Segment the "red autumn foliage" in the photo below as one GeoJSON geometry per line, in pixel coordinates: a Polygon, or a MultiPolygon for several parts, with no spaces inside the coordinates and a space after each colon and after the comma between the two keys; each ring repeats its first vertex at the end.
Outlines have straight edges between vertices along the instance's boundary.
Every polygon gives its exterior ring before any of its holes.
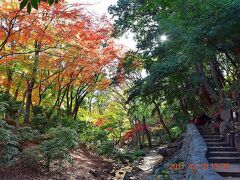
{"type": "Polygon", "coordinates": [[[106,130],[111,131],[113,131],[113,128],[112,127],[108,127],[107,129],[106,127],[106,130]]]}
{"type": "Polygon", "coordinates": [[[125,133],[124,138],[126,140],[128,140],[134,136],[134,134],[144,131],[145,129],[149,129],[149,127],[141,123],[136,123],[138,124],[135,124],[133,128],[125,133]]]}
{"type": "Polygon", "coordinates": [[[102,127],[104,124],[105,126],[106,120],[102,118],[98,118],[100,119],[96,119],[98,120],[93,124],[98,127],[102,127]]]}

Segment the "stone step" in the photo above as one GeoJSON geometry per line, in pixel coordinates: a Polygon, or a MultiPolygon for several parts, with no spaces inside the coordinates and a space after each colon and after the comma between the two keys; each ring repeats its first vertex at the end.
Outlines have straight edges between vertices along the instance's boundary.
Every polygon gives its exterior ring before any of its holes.
{"type": "Polygon", "coordinates": [[[230,147],[228,143],[223,141],[225,140],[224,135],[217,134],[214,130],[214,129],[206,127],[201,126],[200,128],[199,126],[199,131],[202,136],[208,147],[208,150],[206,156],[209,162],[209,163],[213,163],[212,166],[217,173],[222,176],[226,178],[224,179],[240,180],[240,153],[236,151],[236,147],[230,147]],[[216,168],[217,165],[217,170],[216,168]]]}
{"type": "Polygon", "coordinates": [[[207,156],[210,157],[215,157],[219,156],[224,157],[240,157],[240,153],[235,151],[209,151],[208,153],[207,151],[207,156]]]}
{"type": "Polygon", "coordinates": [[[214,129],[198,129],[199,131],[210,132],[214,132],[214,129]]]}
{"type": "Polygon", "coordinates": [[[222,135],[216,134],[218,135],[205,134],[207,135],[202,135],[203,138],[210,138],[208,139],[213,138],[213,139],[216,138],[224,138],[224,136],[222,135]]]}
{"type": "Polygon", "coordinates": [[[240,180],[240,164],[235,164],[231,163],[227,165],[229,166],[225,166],[225,164],[221,163],[216,164],[219,166],[218,170],[216,170],[217,173],[224,177],[227,177],[227,179],[234,179],[238,177],[240,180]],[[232,177],[234,178],[229,178],[232,177]]]}
{"type": "Polygon", "coordinates": [[[199,126],[196,128],[201,129],[214,129],[212,127],[204,126],[199,126]]]}
{"type": "Polygon", "coordinates": [[[207,160],[211,163],[240,163],[240,157],[208,157],[207,160]]]}
{"type": "Polygon", "coordinates": [[[203,138],[210,138],[208,139],[213,138],[211,139],[216,138],[224,138],[224,136],[217,134],[201,134],[203,138]]]}
{"type": "Polygon", "coordinates": [[[197,126],[198,129],[212,129],[212,127],[204,126],[200,125],[202,126],[197,126]]]}
{"type": "Polygon", "coordinates": [[[223,138],[211,138],[213,139],[209,138],[211,139],[208,138],[204,138],[205,142],[224,142],[223,138]]]}
{"type": "Polygon", "coordinates": [[[206,143],[208,147],[217,147],[215,146],[220,147],[229,147],[229,144],[225,142],[208,142],[206,143]]]}
{"type": "Polygon", "coordinates": [[[214,129],[208,130],[204,129],[200,129],[197,131],[202,132],[207,132],[214,133],[214,129]]]}
{"type": "Polygon", "coordinates": [[[220,147],[214,146],[216,147],[208,147],[208,152],[215,151],[236,151],[236,148],[234,147],[220,147]]]}
{"type": "Polygon", "coordinates": [[[210,132],[207,133],[201,132],[199,133],[203,136],[208,135],[219,135],[215,133],[208,133],[210,132]]]}
{"type": "Polygon", "coordinates": [[[199,133],[202,135],[219,135],[219,134],[214,132],[208,131],[204,132],[206,131],[202,132],[200,131],[199,133]]]}
{"type": "Polygon", "coordinates": [[[214,132],[214,129],[199,129],[199,132],[214,132]]]}

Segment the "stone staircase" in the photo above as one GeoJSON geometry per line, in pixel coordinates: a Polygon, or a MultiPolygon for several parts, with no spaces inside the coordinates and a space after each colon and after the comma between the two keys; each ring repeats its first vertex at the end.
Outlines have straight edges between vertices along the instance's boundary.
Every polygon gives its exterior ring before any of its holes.
{"type": "Polygon", "coordinates": [[[231,147],[224,139],[224,135],[221,135],[214,132],[212,128],[204,127],[198,127],[199,131],[206,143],[208,147],[208,151],[207,152],[206,157],[212,167],[211,168],[217,172],[219,174],[227,179],[240,180],[240,153],[238,152],[237,151],[235,147],[231,147]]]}

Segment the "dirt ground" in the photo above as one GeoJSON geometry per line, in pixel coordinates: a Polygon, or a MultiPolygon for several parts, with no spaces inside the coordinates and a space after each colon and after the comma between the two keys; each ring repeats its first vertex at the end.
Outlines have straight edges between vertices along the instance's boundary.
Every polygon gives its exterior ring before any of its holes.
{"type": "Polygon", "coordinates": [[[64,168],[60,170],[53,166],[50,172],[43,171],[35,167],[24,166],[23,164],[18,164],[14,166],[3,169],[0,169],[0,180],[56,180],[54,179],[61,180],[102,180],[110,180],[115,176],[114,171],[115,166],[113,161],[109,159],[99,157],[88,150],[84,148],[76,148],[76,150],[72,152],[72,154],[74,161],[73,165],[68,163],[64,164],[64,168]]]}
{"type": "MultiPolygon", "coordinates": [[[[3,169],[0,168],[0,180],[124,180],[128,179],[131,180],[146,180],[151,173],[153,166],[162,162],[163,157],[157,153],[154,149],[148,152],[145,156],[141,158],[136,167],[129,164],[124,164],[118,165],[111,159],[100,157],[82,146],[74,149],[71,154],[73,159],[73,164],[68,163],[64,163],[62,169],[57,168],[57,165],[52,164],[49,172],[40,168],[36,167],[30,167],[25,165],[28,163],[19,163],[11,167],[3,169]]],[[[25,147],[29,147],[28,143],[25,147]]]]}

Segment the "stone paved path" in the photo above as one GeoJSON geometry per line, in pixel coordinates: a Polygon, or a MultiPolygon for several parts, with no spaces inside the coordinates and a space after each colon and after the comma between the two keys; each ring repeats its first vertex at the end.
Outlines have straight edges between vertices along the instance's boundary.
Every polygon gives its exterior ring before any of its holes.
{"type": "Polygon", "coordinates": [[[116,174],[115,180],[147,180],[151,173],[154,166],[161,163],[164,157],[159,154],[158,153],[157,149],[152,149],[152,150],[148,152],[136,166],[137,167],[127,166],[126,166],[117,171],[116,174]]]}
{"type": "Polygon", "coordinates": [[[147,155],[143,157],[143,159],[142,163],[137,166],[139,168],[143,170],[144,171],[151,172],[153,167],[156,165],[161,163],[163,159],[163,156],[159,154],[158,154],[157,150],[153,149],[155,150],[150,151],[147,155]]]}

